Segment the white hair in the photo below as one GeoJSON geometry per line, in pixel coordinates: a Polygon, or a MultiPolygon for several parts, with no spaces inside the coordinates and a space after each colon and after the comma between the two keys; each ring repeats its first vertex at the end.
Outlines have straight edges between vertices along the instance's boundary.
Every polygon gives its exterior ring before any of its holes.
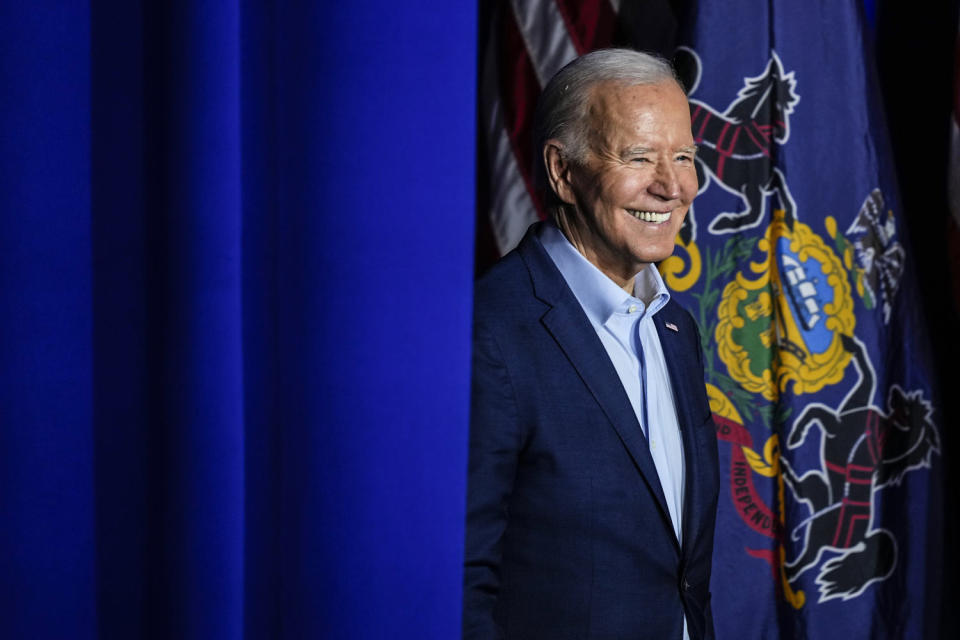
{"type": "Polygon", "coordinates": [[[588,146],[588,111],[595,86],[611,81],[626,86],[654,84],[671,81],[683,90],[670,64],[660,57],[628,49],[602,49],[585,54],[566,65],[550,80],[540,96],[534,116],[533,132],[535,149],[535,178],[538,186],[546,189],[549,199],[555,196],[546,184],[546,172],[542,151],[547,140],[556,139],[562,143],[564,157],[578,163],[585,159],[588,146]]]}

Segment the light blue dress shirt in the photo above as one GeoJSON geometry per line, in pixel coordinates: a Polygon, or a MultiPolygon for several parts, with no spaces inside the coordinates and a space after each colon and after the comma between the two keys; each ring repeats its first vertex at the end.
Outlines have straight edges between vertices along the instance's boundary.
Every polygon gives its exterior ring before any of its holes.
{"type": "MultiPolygon", "coordinates": [[[[682,442],[672,388],[658,334],[654,322],[654,316],[670,300],[670,295],[654,264],[650,264],[635,277],[634,296],[628,294],[577,251],[555,225],[547,224],[540,227],[539,239],[582,307],[608,354],[616,370],[647,440],[665,497],[669,513],[678,542],[682,543],[682,514],[685,474],[682,442]]],[[[688,637],[687,625],[684,619],[684,638],[688,637]]]]}

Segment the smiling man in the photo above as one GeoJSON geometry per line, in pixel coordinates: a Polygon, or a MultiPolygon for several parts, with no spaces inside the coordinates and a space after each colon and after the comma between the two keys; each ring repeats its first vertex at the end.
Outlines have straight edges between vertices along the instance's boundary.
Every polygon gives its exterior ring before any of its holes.
{"type": "Polygon", "coordinates": [[[676,236],[697,190],[689,106],[668,64],[649,55],[627,50],[603,50],[584,55],[560,71],[545,88],[534,119],[541,177],[552,220],[533,225],[517,249],[503,258],[476,286],[463,632],[465,638],[614,638],[697,639],[713,637],[709,584],[718,483],[716,437],[705,392],[698,330],[691,316],[672,301],[654,263],[672,254],[676,236]]]}

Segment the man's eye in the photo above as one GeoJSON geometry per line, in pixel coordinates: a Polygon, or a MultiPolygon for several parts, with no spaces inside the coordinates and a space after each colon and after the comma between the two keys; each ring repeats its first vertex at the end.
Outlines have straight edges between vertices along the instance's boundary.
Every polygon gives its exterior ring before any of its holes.
{"type": "Polygon", "coordinates": [[[681,154],[676,157],[677,161],[686,163],[694,161],[693,160],[693,155],[689,154],[681,154]]]}
{"type": "Polygon", "coordinates": [[[632,157],[632,162],[637,163],[649,163],[650,159],[646,157],[634,157],[633,159],[632,157]]]}

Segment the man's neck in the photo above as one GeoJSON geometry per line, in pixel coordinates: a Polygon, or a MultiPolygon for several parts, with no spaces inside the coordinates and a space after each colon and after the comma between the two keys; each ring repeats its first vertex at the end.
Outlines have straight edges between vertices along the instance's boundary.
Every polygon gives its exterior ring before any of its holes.
{"type": "Polygon", "coordinates": [[[571,224],[567,216],[560,212],[556,212],[553,217],[555,224],[570,243],[580,254],[629,295],[634,295],[636,276],[646,265],[634,273],[628,273],[621,269],[617,269],[610,265],[604,264],[604,260],[595,252],[588,249],[590,245],[582,240],[582,234],[578,225],[571,224]]]}

